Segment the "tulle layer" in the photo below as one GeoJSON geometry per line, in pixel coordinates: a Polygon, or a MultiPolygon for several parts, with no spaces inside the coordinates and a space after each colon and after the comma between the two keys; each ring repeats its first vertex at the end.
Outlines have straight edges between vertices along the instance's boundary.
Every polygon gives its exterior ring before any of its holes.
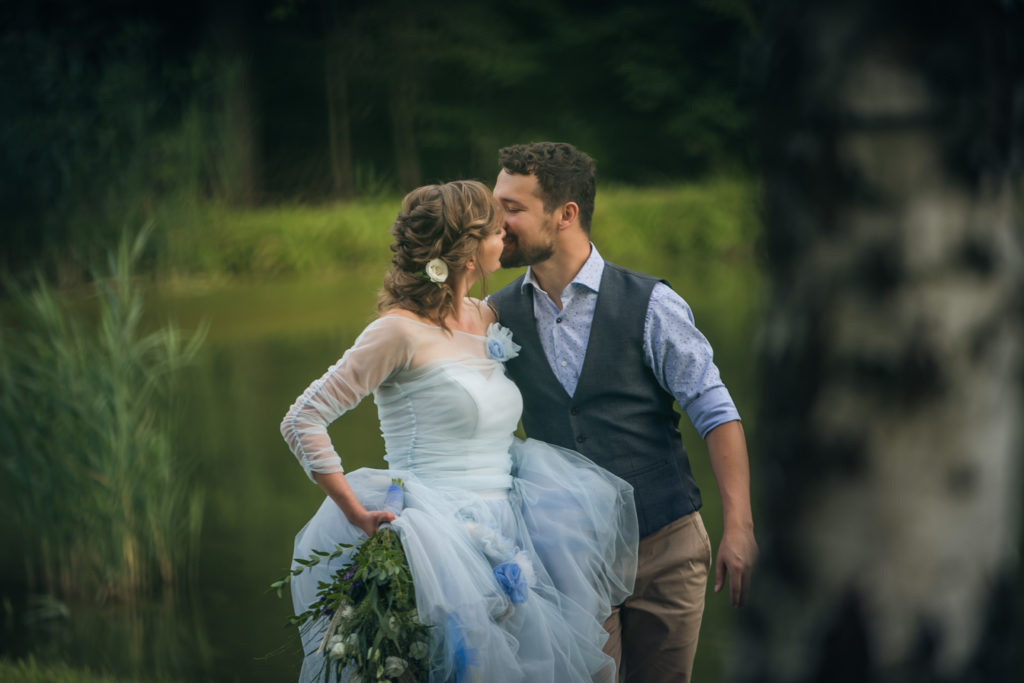
{"type": "MultiPolygon", "coordinates": [[[[463,680],[510,683],[615,681],[614,662],[600,651],[607,637],[602,627],[612,605],[620,603],[632,592],[636,561],[637,523],[631,487],[577,453],[532,440],[515,442],[512,447],[512,486],[509,490],[465,491],[405,471],[360,469],[345,475],[365,507],[380,509],[392,478],[402,478],[406,487],[405,508],[392,526],[400,536],[414,578],[419,619],[432,627],[431,681],[463,680]],[[494,572],[496,566],[503,577],[507,568],[529,588],[522,593],[503,586],[494,572]]],[[[294,558],[308,558],[314,550],[332,550],[339,543],[360,543],[366,535],[349,524],[332,500],[328,499],[296,537],[294,558]]],[[[331,565],[321,566],[292,579],[292,595],[296,613],[301,613],[315,598],[318,581],[326,581],[347,559],[341,558],[331,565]]],[[[327,624],[324,619],[302,633],[306,656],[300,681],[323,680],[324,659],[316,650],[327,624]]]]}

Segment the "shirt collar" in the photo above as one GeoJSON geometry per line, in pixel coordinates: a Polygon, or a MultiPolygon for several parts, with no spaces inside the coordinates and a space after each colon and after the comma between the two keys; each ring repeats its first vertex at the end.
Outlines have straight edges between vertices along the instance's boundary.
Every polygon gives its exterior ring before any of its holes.
{"type": "MultiPolygon", "coordinates": [[[[605,262],[599,253],[595,245],[591,243],[591,250],[588,258],[570,283],[584,286],[595,292],[599,292],[605,262]]],[[[532,268],[528,267],[521,285],[521,291],[525,291],[527,286],[538,288],[532,273],[532,268]]]]}

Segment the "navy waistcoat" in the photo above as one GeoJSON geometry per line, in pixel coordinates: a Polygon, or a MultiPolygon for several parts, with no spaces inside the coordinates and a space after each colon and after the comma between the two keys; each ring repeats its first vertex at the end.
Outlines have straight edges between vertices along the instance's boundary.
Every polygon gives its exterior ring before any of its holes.
{"type": "Polygon", "coordinates": [[[586,354],[576,390],[570,397],[552,372],[540,341],[533,312],[532,290],[522,290],[523,276],[490,297],[502,324],[511,329],[516,342],[523,347],[518,357],[505,363],[508,372],[522,393],[524,401],[523,423],[527,436],[576,450],[633,485],[641,537],[651,534],[672,521],[701,507],[701,498],[677,429],[680,415],[674,408],[674,398],[663,390],[644,360],[643,342],[646,314],[651,293],[658,280],[605,262],[586,354]]]}

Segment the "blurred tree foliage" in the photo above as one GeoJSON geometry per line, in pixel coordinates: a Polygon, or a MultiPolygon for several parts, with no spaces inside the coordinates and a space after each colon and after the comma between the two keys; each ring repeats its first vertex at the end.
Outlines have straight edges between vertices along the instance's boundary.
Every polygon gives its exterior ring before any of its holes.
{"type": "Polygon", "coordinates": [[[493,3],[458,0],[438,6],[407,0],[263,0],[205,3],[194,0],[136,3],[119,0],[9,0],[0,11],[0,65],[4,95],[0,99],[0,200],[4,218],[0,269],[13,273],[41,263],[56,280],[78,280],[82,264],[113,242],[124,227],[140,224],[160,203],[213,200],[243,207],[286,199],[312,201],[403,190],[421,183],[460,177],[492,178],[498,146],[538,139],[568,139],[598,158],[602,180],[646,183],[748,167],[746,109],[741,100],[745,46],[756,29],[747,0],[618,3],[538,0],[493,3]]]}

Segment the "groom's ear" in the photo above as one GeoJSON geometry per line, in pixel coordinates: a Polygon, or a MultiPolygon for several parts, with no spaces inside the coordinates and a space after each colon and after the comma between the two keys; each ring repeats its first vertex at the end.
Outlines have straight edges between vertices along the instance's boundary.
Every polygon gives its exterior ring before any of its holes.
{"type": "Polygon", "coordinates": [[[558,228],[561,230],[568,228],[572,223],[576,221],[579,215],[579,206],[574,202],[571,201],[564,204],[559,211],[558,222],[558,228]]]}

